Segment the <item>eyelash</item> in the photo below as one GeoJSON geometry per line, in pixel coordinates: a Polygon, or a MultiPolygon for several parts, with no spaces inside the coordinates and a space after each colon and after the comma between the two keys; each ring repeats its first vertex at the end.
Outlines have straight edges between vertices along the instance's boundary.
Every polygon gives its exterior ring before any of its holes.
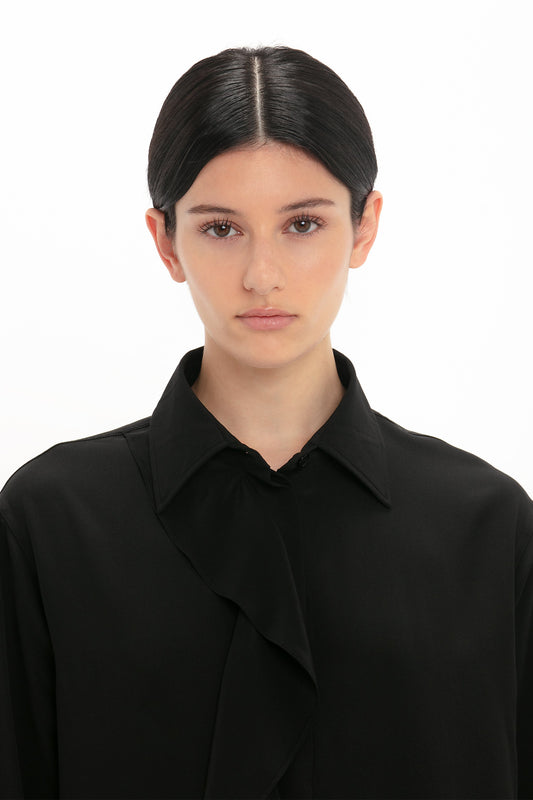
{"type": "Polygon", "coordinates": [[[310,236],[325,225],[325,222],[320,217],[314,216],[307,214],[301,214],[296,216],[289,220],[288,227],[296,223],[301,222],[309,222],[314,224],[317,226],[314,230],[300,233],[296,234],[299,236],[310,236]]]}
{"type": "MultiPolygon", "coordinates": [[[[209,235],[210,230],[216,227],[223,227],[228,226],[233,229],[233,223],[228,219],[216,219],[202,224],[199,228],[200,232],[209,235]]],[[[218,237],[213,235],[212,238],[217,238],[221,239],[228,238],[234,238],[232,237],[224,237],[222,236],[218,237]]]]}
{"type": "MultiPolygon", "coordinates": [[[[315,224],[317,227],[310,231],[298,233],[296,231],[290,232],[301,238],[311,236],[326,224],[320,217],[304,214],[299,214],[288,221],[286,228],[290,227],[296,223],[301,222],[307,222],[315,224]]],[[[234,226],[231,220],[227,219],[217,219],[206,222],[199,227],[200,232],[213,238],[224,239],[230,239],[235,238],[235,234],[228,236],[217,236],[208,232],[217,227],[228,227],[240,233],[234,226]]]]}

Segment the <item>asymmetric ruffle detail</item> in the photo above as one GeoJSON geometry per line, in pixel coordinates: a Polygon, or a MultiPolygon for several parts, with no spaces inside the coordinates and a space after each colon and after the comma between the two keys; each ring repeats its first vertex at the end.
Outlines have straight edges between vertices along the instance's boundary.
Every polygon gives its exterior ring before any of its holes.
{"type": "MultiPolygon", "coordinates": [[[[262,485],[269,480],[269,471],[241,452],[229,448],[216,458],[203,465],[158,514],[169,538],[189,560],[200,576],[213,591],[236,604],[236,620],[222,677],[207,773],[204,798],[241,800],[253,797],[278,797],[275,786],[290,764],[306,735],[318,698],[317,682],[302,610],[290,562],[281,533],[269,514],[267,494],[262,494],[262,485]],[[224,520],[223,532],[213,523],[222,516],[224,520]]],[[[135,433],[130,439],[130,444],[139,464],[146,461],[146,443],[135,433]]]]}

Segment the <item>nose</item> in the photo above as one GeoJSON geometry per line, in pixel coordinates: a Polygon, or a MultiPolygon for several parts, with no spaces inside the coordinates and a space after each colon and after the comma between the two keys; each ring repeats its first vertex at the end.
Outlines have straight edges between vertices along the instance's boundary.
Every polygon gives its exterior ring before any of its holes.
{"type": "Polygon", "coordinates": [[[265,296],[276,290],[282,290],[285,285],[285,277],[281,262],[280,254],[276,253],[276,249],[271,243],[263,242],[255,242],[250,249],[248,260],[243,279],[243,285],[246,290],[253,291],[258,295],[265,296]]]}

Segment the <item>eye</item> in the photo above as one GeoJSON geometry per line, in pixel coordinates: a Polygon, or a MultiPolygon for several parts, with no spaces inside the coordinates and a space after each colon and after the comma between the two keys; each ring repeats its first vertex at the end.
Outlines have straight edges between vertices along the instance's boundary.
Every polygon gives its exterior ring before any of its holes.
{"type": "Polygon", "coordinates": [[[229,220],[215,220],[204,224],[200,228],[201,232],[213,238],[232,238],[240,233],[234,228],[229,220]]]}
{"type": "Polygon", "coordinates": [[[290,221],[287,230],[292,233],[304,234],[310,234],[316,231],[324,223],[318,218],[311,217],[307,215],[301,215],[290,221]]]}

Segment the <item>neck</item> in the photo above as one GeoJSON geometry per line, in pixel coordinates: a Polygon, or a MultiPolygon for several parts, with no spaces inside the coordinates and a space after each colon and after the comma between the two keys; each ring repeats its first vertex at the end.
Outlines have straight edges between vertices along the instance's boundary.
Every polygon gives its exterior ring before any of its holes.
{"type": "Polygon", "coordinates": [[[193,391],[210,412],[240,441],[260,453],[272,469],[277,469],[289,460],[294,453],[299,452],[312,435],[322,426],[338,405],[345,391],[338,375],[329,336],[319,346],[288,364],[271,368],[259,368],[238,362],[207,339],[200,373],[193,387],[193,391]]]}

